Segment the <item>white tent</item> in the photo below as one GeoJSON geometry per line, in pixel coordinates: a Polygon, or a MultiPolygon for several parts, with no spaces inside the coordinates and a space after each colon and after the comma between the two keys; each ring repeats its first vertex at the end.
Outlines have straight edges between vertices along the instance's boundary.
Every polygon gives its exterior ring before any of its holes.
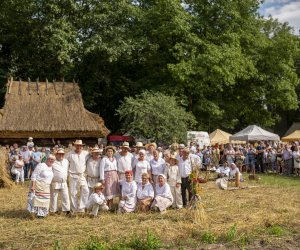
{"type": "Polygon", "coordinates": [[[275,141],[279,141],[280,139],[278,135],[267,131],[255,125],[250,125],[241,131],[229,137],[231,138],[228,139],[232,140],[251,141],[255,141],[266,140],[266,141],[270,140],[275,141]]]}

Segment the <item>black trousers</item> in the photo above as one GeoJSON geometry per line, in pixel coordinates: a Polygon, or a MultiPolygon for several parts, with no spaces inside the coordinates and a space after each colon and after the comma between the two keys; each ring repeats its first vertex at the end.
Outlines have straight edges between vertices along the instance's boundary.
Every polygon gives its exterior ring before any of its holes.
{"type": "Polygon", "coordinates": [[[185,177],[187,178],[181,178],[182,183],[181,184],[181,192],[182,196],[183,206],[186,206],[187,204],[187,191],[188,193],[188,199],[190,202],[191,196],[192,198],[191,185],[189,177],[185,177]]]}

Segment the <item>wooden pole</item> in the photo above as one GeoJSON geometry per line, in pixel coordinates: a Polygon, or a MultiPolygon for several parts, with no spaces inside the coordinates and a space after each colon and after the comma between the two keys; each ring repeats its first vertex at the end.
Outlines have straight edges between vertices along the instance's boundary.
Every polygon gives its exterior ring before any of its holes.
{"type": "Polygon", "coordinates": [[[48,95],[48,79],[46,77],[46,95],[48,95]]]}
{"type": "Polygon", "coordinates": [[[29,95],[31,95],[30,84],[30,78],[28,78],[28,91],[29,95]]]}
{"type": "Polygon", "coordinates": [[[53,81],[54,90],[56,95],[58,95],[56,88],[55,79],[53,81]]]}
{"type": "Polygon", "coordinates": [[[19,78],[19,84],[18,91],[18,95],[21,95],[21,78],[19,78]]]}
{"type": "Polygon", "coordinates": [[[240,187],[240,173],[238,172],[236,172],[235,177],[235,185],[236,187],[240,187]]]}
{"type": "Polygon", "coordinates": [[[64,91],[65,83],[64,77],[63,80],[62,91],[62,95],[64,95],[64,91]]]}
{"type": "Polygon", "coordinates": [[[39,78],[37,78],[36,83],[37,93],[39,96],[39,78]]]}
{"type": "Polygon", "coordinates": [[[8,87],[7,92],[9,95],[11,92],[11,87],[13,82],[13,78],[11,77],[9,81],[8,79],[8,84],[7,89],[8,87]]]}

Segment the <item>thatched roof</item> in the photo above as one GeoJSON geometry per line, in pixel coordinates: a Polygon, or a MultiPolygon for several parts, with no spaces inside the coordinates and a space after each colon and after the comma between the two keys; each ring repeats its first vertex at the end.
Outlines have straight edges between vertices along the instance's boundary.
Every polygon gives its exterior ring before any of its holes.
{"type": "Polygon", "coordinates": [[[13,81],[8,81],[4,107],[0,111],[0,138],[25,138],[31,136],[38,138],[65,138],[102,137],[107,135],[109,131],[105,126],[102,118],[98,115],[90,112],[85,109],[79,87],[77,83],[53,82],[35,82],[13,81]]]}

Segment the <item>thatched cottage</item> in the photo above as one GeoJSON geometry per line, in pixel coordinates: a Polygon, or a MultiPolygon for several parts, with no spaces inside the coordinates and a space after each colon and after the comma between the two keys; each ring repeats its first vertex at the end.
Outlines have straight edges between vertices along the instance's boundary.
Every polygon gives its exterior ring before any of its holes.
{"type": "Polygon", "coordinates": [[[98,115],[90,112],[85,109],[79,87],[77,83],[56,82],[45,82],[15,81],[9,80],[7,84],[7,90],[5,98],[5,105],[0,111],[0,144],[16,142],[23,143],[31,136],[33,137],[35,142],[39,141],[39,144],[52,144],[53,139],[59,139],[65,143],[74,141],[78,137],[91,144],[96,143],[98,138],[107,136],[109,131],[105,126],[103,119],[98,115]]]}

